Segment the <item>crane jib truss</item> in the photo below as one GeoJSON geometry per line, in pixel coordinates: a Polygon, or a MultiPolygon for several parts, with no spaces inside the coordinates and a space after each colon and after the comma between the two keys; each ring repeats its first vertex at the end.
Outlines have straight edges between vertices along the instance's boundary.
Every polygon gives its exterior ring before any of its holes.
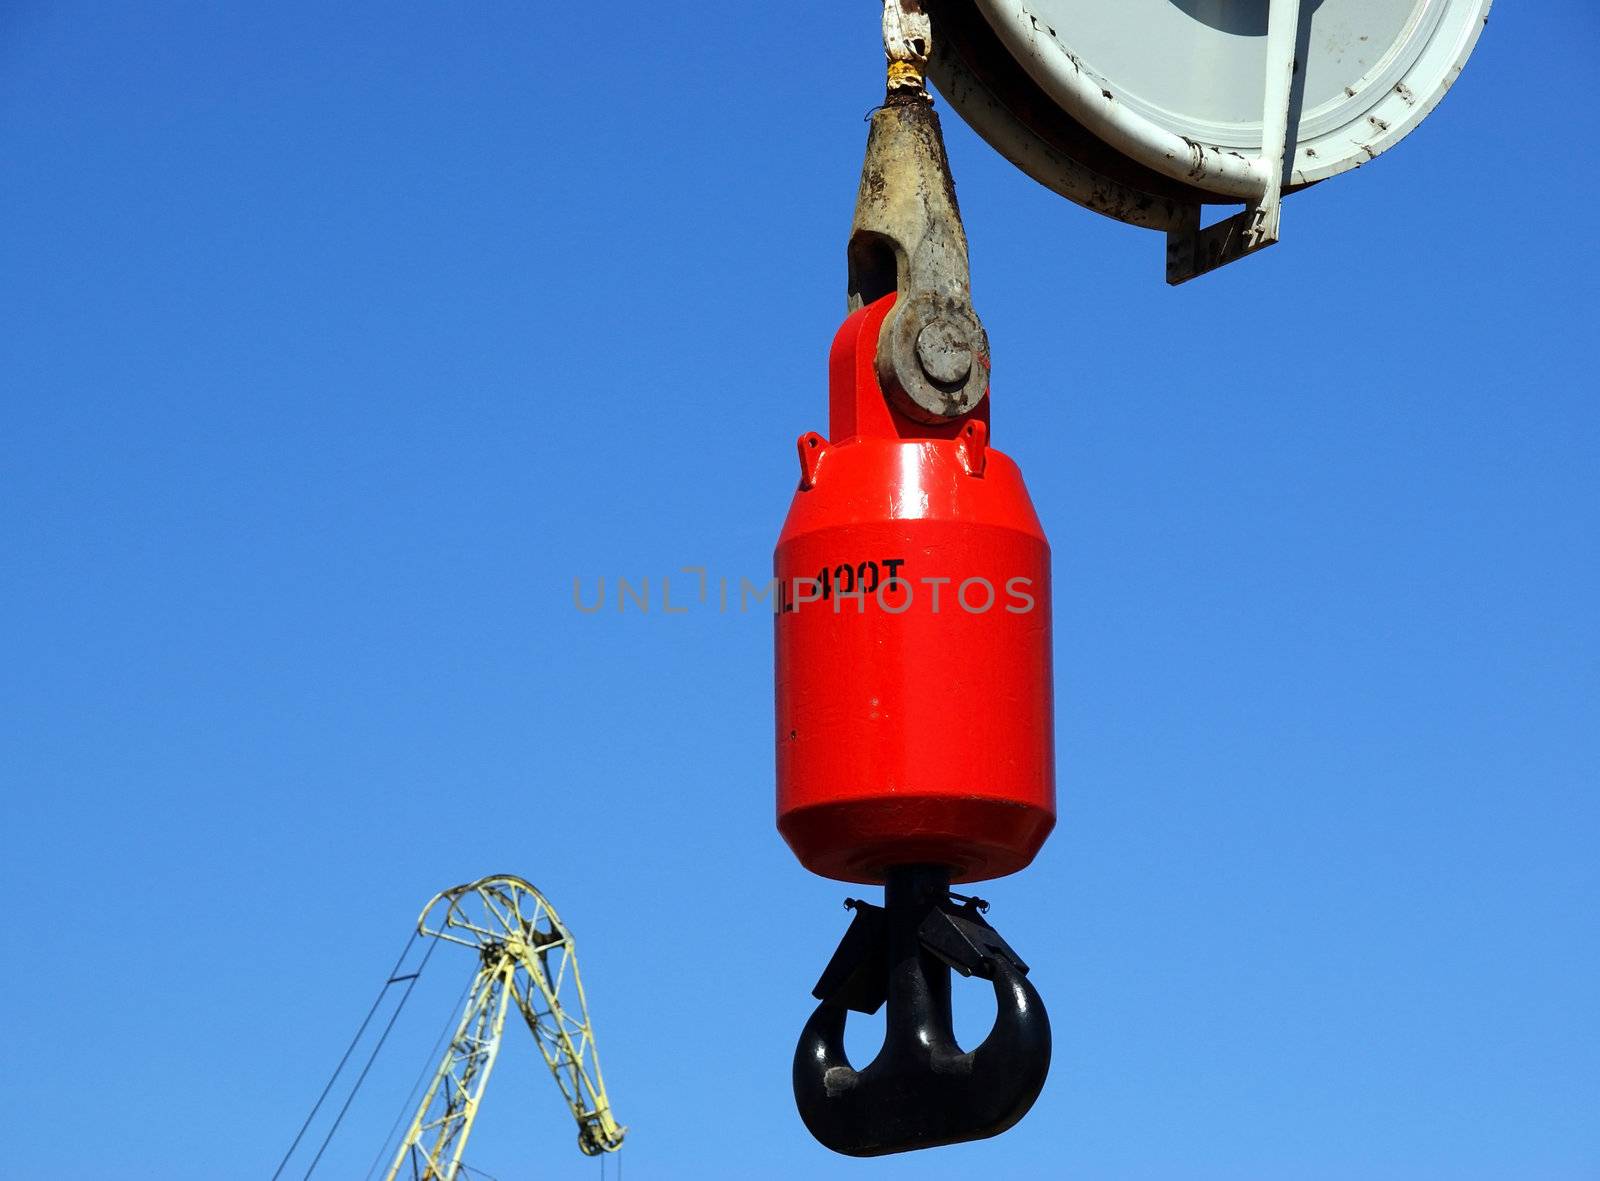
{"type": "Polygon", "coordinates": [[[480,961],[454,1034],[384,1181],[407,1177],[420,1181],[455,1181],[480,1103],[499,1051],[508,1010],[515,1005],[563,1094],[578,1125],[578,1146],[588,1156],[617,1150],[627,1131],[614,1120],[605,1088],[571,934],[542,894],[522,878],[501,874],[443,891],[429,902],[418,919],[418,934],[476,949],[480,961]]]}

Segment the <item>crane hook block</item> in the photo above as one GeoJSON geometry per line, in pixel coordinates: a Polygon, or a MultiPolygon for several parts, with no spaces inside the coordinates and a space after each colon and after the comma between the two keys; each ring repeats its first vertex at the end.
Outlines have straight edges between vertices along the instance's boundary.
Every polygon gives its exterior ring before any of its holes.
{"type": "MultiPolygon", "coordinates": [[[[778,828],[801,862],[814,873],[844,881],[877,884],[893,866],[941,866],[955,882],[999,877],[1027,867],[1055,824],[1049,547],[1016,463],[989,445],[989,400],[986,391],[967,414],[932,424],[912,418],[881,387],[876,362],[883,327],[897,297],[891,293],[851,313],[835,337],[830,360],[829,436],[800,436],[801,480],[776,548],[776,747],[778,828]]],[[[932,324],[917,343],[931,374],[962,381],[960,350],[932,324]]]]}
{"type": "Polygon", "coordinates": [[[975,899],[958,905],[948,893],[948,873],[939,867],[900,866],[888,870],[883,908],[852,899],[855,918],[813,993],[821,1002],[803,1029],[794,1057],[793,1084],[798,1109],[808,1129],[823,1145],[846,1155],[873,1156],[995,1136],[1015,1124],[1031,1108],[1047,1077],[1052,1047],[1048,1017],[1021,959],[979,914],[975,899]],[[975,1050],[962,1052],[952,1030],[950,970],[991,982],[998,1010],[992,1032],[975,1050]],[[873,1013],[887,1002],[884,1045],[871,1063],[858,1070],[850,1064],[843,1042],[848,1011],[873,1013]]]}

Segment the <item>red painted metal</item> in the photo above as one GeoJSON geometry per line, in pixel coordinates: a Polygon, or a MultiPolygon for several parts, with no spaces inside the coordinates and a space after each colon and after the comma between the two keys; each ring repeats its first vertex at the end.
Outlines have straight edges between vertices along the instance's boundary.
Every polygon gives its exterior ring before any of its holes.
{"type": "Polygon", "coordinates": [[[801,482],[775,550],[780,606],[776,621],[776,744],[779,829],[803,864],[817,874],[851,882],[882,882],[885,867],[920,863],[949,867],[956,882],[1013,874],[1030,863],[1055,823],[1049,548],[1016,464],[988,445],[989,397],[967,417],[934,426],[901,415],[880,388],[873,359],[892,295],[849,315],[835,338],[830,359],[830,438],[810,433],[800,437],[801,482]]]}

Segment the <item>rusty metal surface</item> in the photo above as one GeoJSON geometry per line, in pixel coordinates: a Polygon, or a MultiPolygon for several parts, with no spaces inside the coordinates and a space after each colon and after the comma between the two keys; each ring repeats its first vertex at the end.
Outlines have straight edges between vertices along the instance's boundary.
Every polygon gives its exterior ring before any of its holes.
{"type": "Polygon", "coordinates": [[[879,341],[878,371],[885,389],[905,413],[920,421],[939,422],[969,413],[987,393],[989,368],[988,338],[972,307],[967,245],[937,115],[925,94],[896,96],[873,114],[848,249],[850,310],[855,310],[894,291],[899,297],[879,341]]]}
{"type": "Polygon", "coordinates": [[[903,91],[919,94],[924,91],[926,69],[932,41],[930,20],[920,0],[884,0],[882,24],[883,40],[888,66],[887,89],[892,94],[903,91]]]}
{"type": "Polygon", "coordinates": [[[1095,212],[1122,222],[1158,230],[1170,230],[1186,222],[1186,210],[1210,197],[1201,190],[1174,182],[1119,155],[1064,113],[1015,64],[969,0],[928,0],[935,41],[928,74],[936,87],[974,130],[1023,172],[1051,190],[1095,212]]]}
{"type": "Polygon", "coordinates": [[[1277,234],[1265,235],[1256,232],[1258,211],[1251,208],[1203,228],[1200,224],[1201,207],[1190,207],[1187,223],[1169,229],[1167,236],[1166,282],[1174,287],[1277,243],[1277,234]]]}

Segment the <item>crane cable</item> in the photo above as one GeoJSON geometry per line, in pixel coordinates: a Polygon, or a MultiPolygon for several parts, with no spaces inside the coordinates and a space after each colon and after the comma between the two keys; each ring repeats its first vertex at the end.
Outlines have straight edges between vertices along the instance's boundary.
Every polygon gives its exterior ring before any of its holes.
{"type": "Polygon", "coordinates": [[[438,942],[431,940],[415,972],[401,975],[400,970],[420,934],[413,930],[368,1011],[272,1176],[271,1181],[278,1181],[367,1029],[392,985],[404,982],[406,987],[397,1005],[306,1172],[303,1178],[310,1178],[366,1077],[438,942]]]}
{"type": "Polygon", "coordinates": [[[386,982],[385,987],[401,980],[407,981],[407,986],[372,1050],[362,1070],[306,1172],[304,1178],[309,1179],[337,1130],[395,1024],[427,962],[438,945],[438,941],[432,941],[428,946],[416,971],[408,976],[392,977],[386,982]]]}
{"type": "Polygon", "coordinates": [[[407,1116],[413,1113],[415,1100],[429,1076],[436,1068],[440,1049],[456,1027],[458,1014],[475,980],[469,977],[455,1003],[447,1014],[445,1022],[416,1079],[362,1181],[371,1181],[389,1154],[390,1147],[407,1116]]]}

